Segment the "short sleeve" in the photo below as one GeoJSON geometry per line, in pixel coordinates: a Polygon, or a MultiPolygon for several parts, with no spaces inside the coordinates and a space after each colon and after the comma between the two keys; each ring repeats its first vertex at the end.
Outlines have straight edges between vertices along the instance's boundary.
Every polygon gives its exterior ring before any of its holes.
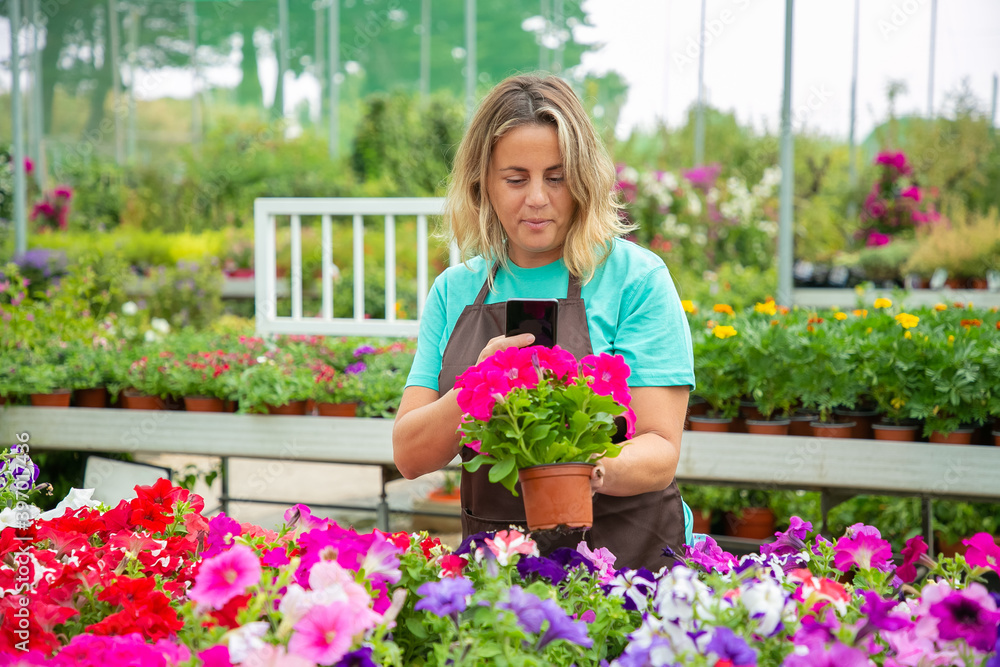
{"type": "Polygon", "coordinates": [[[692,345],[688,322],[672,279],[664,264],[651,269],[630,294],[625,295],[626,302],[622,304],[614,346],[616,353],[621,354],[632,370],[629,379],[630,386],[674,386],[687,385],[693,389],[695,385],[692,345]]]}
{"type": "Polygon", "coordinates": [[[425,302],[420,321],[417,347],[412,366],[405,386],[419,386],[439,390],[438,379],[441,369],[443,349],[442,340],[445,334],[447,322],[447,313],[444,282],[442,275],[434,282],[425,302]]]}

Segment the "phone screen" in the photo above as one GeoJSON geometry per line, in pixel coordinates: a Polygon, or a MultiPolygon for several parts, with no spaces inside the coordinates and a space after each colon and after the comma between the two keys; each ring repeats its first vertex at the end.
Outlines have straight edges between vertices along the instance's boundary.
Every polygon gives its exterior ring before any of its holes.
{"type": "Polygon", "coordinates": [[[506,301],[506,336],[524,333],[532,333],[535,338],[534,344],[552,348],[556,343],[557,339],[558,301],[554,299],[515,299],[506,301]]]}

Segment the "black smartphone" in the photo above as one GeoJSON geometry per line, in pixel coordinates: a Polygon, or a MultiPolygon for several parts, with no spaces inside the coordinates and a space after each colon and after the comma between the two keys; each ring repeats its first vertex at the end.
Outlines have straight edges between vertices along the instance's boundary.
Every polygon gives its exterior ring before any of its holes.
{"type": "Polygon", "coordinates": [[[513,299],[506,302],[506,328],[505,335],[510,336],[529,332],[535,336],[534,344],[552,348],[557,341],[558,302],[556,299],[513,299]]]}

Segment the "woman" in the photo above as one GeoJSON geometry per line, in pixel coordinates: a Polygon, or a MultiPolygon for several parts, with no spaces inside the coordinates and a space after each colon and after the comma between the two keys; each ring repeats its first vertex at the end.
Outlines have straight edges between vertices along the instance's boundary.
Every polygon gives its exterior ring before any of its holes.
{"type": "MultiPolygon", "coordinates": [[[[629,366],[636,434],[617,458],[599,460],[591,481],[595,495],[594,526],[585,536],[592,548],[607,547],[618,557],[616,566],[659,568],[667,563],[662,548],[681,549],[690,513],[682,503],[674,479],[689,391],[695,385],[689,329],[674,286],[664,263],[652,253],[618,237],[631,229],[620,217],[614,192],[615,168],[573,90],[559,78],[520,74],[503,81],[482,101],[457,152],[443,218],[467,262],[446,270],[435,282],[423,310],[416,355],[393,429],[394,462],[409,480],[444,467],[459,453],[468,461],[473,451],[459,446],[458,429],[462,413],[456,401],[455,376],[503,348],[533,344],[532,334],[504,337],[504,301],[513,298],[559,298],[558,344],[578,357],[603,352],[622,355],[629,366]]],[[[524,525],[523,503],[500,485],[489,483],[486,469],[462,475],[463,534],[505,529],[512,523],[524,525]]]]}

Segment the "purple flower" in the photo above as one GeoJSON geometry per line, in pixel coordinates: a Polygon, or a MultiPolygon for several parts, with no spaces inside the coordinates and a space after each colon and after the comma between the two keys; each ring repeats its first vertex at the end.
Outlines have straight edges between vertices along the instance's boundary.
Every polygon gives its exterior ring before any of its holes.
{"type": "Polygon", "coordinates": [[[366,364],[362,361],[358,361],[347,366],[344,370],[345,374],[352,375],[356,375],[361,373],[366,370],[366,364]]]}
{"type": "Polygon", "coordinates": [[[587,634],[586,623],[571,620],[553,599],[543,600],[515,585],[510,592],[510,601],[499,606],[514,612],[523,629],[531,633],[539,633],[545,625],[545,629],[535,649],[539,650],[549,643],[558,639],[563,639],[584,647],[591,647],[592,641],[587,634]]]}
{"type": "Polygon", "coordinates": [[[476,546],[486,546],[485,539],[488,538],[492,539],[495,535],[495,531],[483,531],[468,536],[463,540],[459,546],[453,553],[456,555],[465,555],[475,550],[476,546]]]}
{"type": "Polygon", "coordinates": [[[797,516],[791,516],[790,525],[787,531],[776,533],[776,540],[772,543],[763,544],[760,549],[761,554],[768,556],[775,555],[780,556],[792,554],[797,554],[806,549],[805,539],[813,527],[811,522],[804,521],[797,516]]]}
{"type": "Polygon", "coordinates": [[[716,654],[716,660],[728,660],[733,667],[755,666],[757,662],[757,655],[748,645],[744,639],[736,634],[729,628],[724,626],[716,628],[713,637],[706,646],[706,650],[716,654]]]}
{"type": "Polygon", "coordinates": [[[827,648],[820,647],[803,655],[793,653],[787,657],[783,663],[783,667],[870,667],[871,663],[868,657],[863,651],[836,642],[827,648]]]}
{"type": "Polygon", "coordinates": [[[239,522],[227,516],[223,512],[209,519],[209,528],[204,552],[201,554],[203,559],[208,559],[233,547],[235,537],[242,535],[239,522]]]}
{"type": "Polygon", "coordinates": [[[353,354],[355,358],[359,358],[367,354],[373,354],[377,352],[376,348],[370,345],[365,344],[358,347],[354,350],[353,354]]]}
{"type": "Polygon", "coordinates": [[[516,566],[519,574],[523,579],[528,580],[532,575],[536,575],[541,578],[547,580],[553,584],[558,584],[566,579],[567,574],[563,566],[551,559],[545,557],[525,556],[519,559],[516,566]]]}
{"type": "Polygon", "coordinates": [[[575,569],[581,565],[585,567],[592,573],[597,571],[597,568],[581,553],[573,549],[566,547],[561,547],[556,549],[550,554],[549,558],[568,571],[575,569]]]}
{"type": "Polygon", "coordinates": [[[377,665],[372,659],[372,648],[367,646],[346,654],[340,661],[336,663],[335,667],[377,667],[377,665]]]}
{"type": "Polygon", "coordinates": [[[860,608],[861,612],[867,615],[867,623],[879,630],[894,631],[908,628],[914,625],[909,618],[890,614],[897,604],[894,600],[885,600],[875,591],[866,590],[862,593],[865,601],[860,608]]]}
{"type": "Polygon", "coordinates": [[[455,617],[467,608],[469,597],[475,592],[471,581],[463,577],[446,577],[438,581],[433,581],[422,584],[417,590],[417,594],[423,597],[415,605],[415,610],[425,610],[442,617],[451,616],[455,617]]]}
{"type": "Polygon", "coordinates": [[[972,647],[984,652],[992,649],[996,644],[1000,613],[986,589],[982,585],[973,583],[967,589],[953,591],[943,599],[931,605],[928,613],[938,619],[938,633],[941,638],[947,640],[963,639],[972,647]]]}

